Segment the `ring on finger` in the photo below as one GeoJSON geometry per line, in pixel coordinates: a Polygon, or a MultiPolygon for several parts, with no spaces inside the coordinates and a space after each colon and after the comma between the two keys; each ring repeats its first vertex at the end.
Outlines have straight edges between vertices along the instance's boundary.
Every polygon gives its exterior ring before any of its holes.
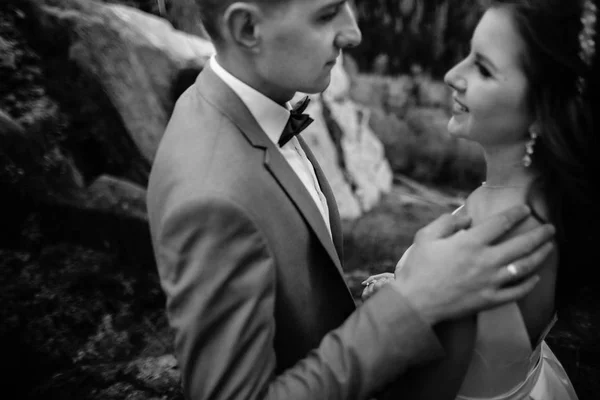
{"type": "Polygon", "coordinates": [[[513,277],[517,277],[518,275],[518,270],[516,265],[514,264],[516,263],[511,263],[506,266],[506,268],[507,272],[513,277]]]}

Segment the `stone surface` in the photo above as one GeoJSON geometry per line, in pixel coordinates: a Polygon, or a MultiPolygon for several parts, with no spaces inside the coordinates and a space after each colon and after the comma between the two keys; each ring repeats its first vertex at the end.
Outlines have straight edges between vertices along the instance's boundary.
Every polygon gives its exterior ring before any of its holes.
{"type": "MultiPolygon", "coordinates": [[[[350,97],[351,80],[343,68],[341,61],[333,67],[331,84],[321,96],[312,96],[307,112],[316,120],[301,135],[310,146],[330,183],[340,210],[340,216],[344,219],[353,219],[374,207],[383,194],[390,191],[392,182],[392,173],[381,142],[369,127],[369,110],[353,101],[350,97]]],[[[300,93],[292,101],[297,101],[305,95],[300,93]]]]}
{"type": "Polygon", "coordinates": [[[179,71],[186,68],[196,67],[201,68],[215,50],[211,43],[198,37],[175,31],[169,23],[164,20],[129,7],[118,5],[105,5],[91,1],[85,2],[78,0],[46,0],[38,3],[37,19],[39,24],[47,33],[59,31],[70,39],[69,57],[84,71],[94,77],[104,90],[120,116],[129,134],[147,160],[153,160],[155,152],[173,107],[172,84],[179,71]]]}
{"type": "Polygon", "coordinates": [[[345,162],[346,170],[356,186],[355,193],[363,212],[373,208],[379,201],[382,194],[391,190],[392,176],[388,161],[385,157],[383,147],[380,141],[369,127],[369,120],[370,114],[368,109],[361,107],[350,101],[334,102],[330,104],[333,116],[344,132],[341,141],[341,145],[345,155],[345,162]]]}
{"type": "Polygon", "coordinates": [[[338,144],[343,156],[343,168],[354,189],[354,193],[363,212],[370,210],[377,204],[382,194],[390,191],[392,180],[391,170],[382,145],[371,129],[369,124],[370,110],[354,102],[350,97],[350,91],[351,81],[340,62],[333,68],[331,86],[323,93],[322,100],[327,110],[326,119],[330,119],[329,124],[330,135],[338,126],[341,132],[338,144]]]}
{"type": "Polygon", "coordinates": [[[107,175],[102,175],[93,183],[87,188],[88,197],[86,202],[82,207],[105,211],[114,214],[118,214],[125,215],[147,223],[146,198],[146,189],[133,183],[107,175]]]}

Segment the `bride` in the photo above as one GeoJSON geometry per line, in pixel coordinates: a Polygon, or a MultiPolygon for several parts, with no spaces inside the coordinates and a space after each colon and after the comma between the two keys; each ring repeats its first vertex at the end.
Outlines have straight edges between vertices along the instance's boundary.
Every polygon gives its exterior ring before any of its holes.
{"type": "MultiPolygon", "coordinates": [[[[476,142],[483,148],[486,162],[486,179],[456,212],[469,214],[474,224],[517,203],[528,203],[534,215],[518,229],[525,231],[550,220],[557,228],[556,250],[545,262],[536,288],[521,301],[480,313],[477,317],[460,321],[449,321],[436,328],[448,354],[443,361],[412,372],[402,381],[404,398],[427,399],[493,399],[576,400],[577,395],[562,366],[543,340],[576,289],[576,283],[584,281],[591,266],[592,232],[597,223],[591,196],[593,140],[598,110],[591,109],[597,102],[599,73],[595,61],[596,6],[593,0],[574,1],[556,0],[493,0],[485,11],[473,34],[470,54],[446,74],[445,81],[452,90],[453,107],[448,129],[451,135],[476,142]]],[[[392,274],[382,274],[368,278],[362,298],[368,299],[392,274]]]]}

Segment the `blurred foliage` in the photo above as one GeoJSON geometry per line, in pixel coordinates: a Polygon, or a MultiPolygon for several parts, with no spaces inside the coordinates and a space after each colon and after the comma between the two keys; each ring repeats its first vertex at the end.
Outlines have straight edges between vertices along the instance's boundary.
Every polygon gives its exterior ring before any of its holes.
{"type": "Polygon", "coordinates": [[[406,75],[395,77],[370,74],[358,74],[352,81],[351,98],[368,109],[370,127],[384,145],[385,155],[394,173],[404,174],[418,181],[433,184],[446,190],[470,191],[479,185],[485,176],[485,164],[481,147],[475,143],[453,137],[447,133],[447,124],[450,117],[449,108],[450,93],[445,85],[440,82],[425,81],[406,75]]]}
{"type": "MultiPolygon", "coordinates": [[[[18,249],[0,249],[0,301],[3,306],[0,310],[0,347],[6,365],[11,367],[2,376],[8,380],[26,375],[31,390],[58,371],[81,365],[127,361],[135,357],[162,355],[171,351],[171,340],[163,310],[164,298],[156,275],[124,263],[112,249],[95,250],[74,244],[54,241],[43,232],[40,213],[31,213],[21,231],[18,249]]],[[[19,390],[27,399],[27,391],[19,390]]]]}
{"type": "Polygon", "coordinates": [[[409,73],[413,65],[419,65],[434,76],[439,78],[454,64],[468,52],[470,37],[480,15],[478,0],[354,0],[359,26],[363,34],[363,42],[357,47],[349,52],[358,62],[360,70],[386,74],[409,73]]]}

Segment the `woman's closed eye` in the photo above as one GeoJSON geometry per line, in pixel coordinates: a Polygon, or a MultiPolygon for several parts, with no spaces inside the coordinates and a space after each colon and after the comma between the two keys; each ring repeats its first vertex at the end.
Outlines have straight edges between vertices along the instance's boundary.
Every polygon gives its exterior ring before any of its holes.
{"type": "Polygon", "coordinates": [[[319,19],[319,22],[325,23],[331,21],[337,16],[338,12],[332,12],[321,16],[319,19]]]}
{"type": "Polygon", "coordinates": [[[479,61],[475,61],[475,65],[477,68],[477,69],[481,76],[482,76],[485,78],[490,78],[492,75],[487,67],[480,62],[479,61]]]}

